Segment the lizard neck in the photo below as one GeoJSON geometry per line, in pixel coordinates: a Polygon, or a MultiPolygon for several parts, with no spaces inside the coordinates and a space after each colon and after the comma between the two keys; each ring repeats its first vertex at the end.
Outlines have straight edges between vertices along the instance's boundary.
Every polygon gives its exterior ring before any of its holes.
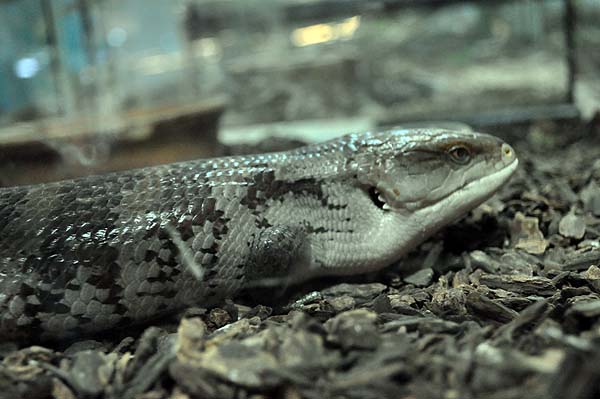
{"type": "Polygon", "coordinates": [[[339,233],[324,237],[312,237],[315,265],[315,275],[350,275],[378,270],[395,262],[423,239],[418,232],[419,227],[409,215],[393,212],[383,212],[374,206],[366,195],[365,198],[355,202],[355,206],[351,232],[345,234],[339,233]]]}

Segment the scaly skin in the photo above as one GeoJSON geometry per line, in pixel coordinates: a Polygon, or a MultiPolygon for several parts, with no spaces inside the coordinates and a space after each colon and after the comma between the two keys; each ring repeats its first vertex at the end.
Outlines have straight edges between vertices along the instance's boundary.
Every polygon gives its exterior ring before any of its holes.
{"type": "Polygon", "coordinates": [[[273,277],[295,282],[323,274],[352,274],[387,266],[430,235],[488,198],[509,178],[518,164],[513,151],[497,138],[482,134],[433,130],[391,131],[357,134],[287,152],[192,161],[39,185],[0,189],[0,340],[60,338],[128,325],[195,304],[211,306],[258,280],[273,277]]]}

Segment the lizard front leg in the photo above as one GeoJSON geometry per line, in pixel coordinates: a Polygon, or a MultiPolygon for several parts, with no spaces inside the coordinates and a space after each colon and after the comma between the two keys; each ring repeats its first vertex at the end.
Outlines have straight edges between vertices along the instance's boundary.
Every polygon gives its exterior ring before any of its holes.
{"type": "Polygon", "coordinates": [[[302,226],[277,225],[263,229],[255,236],[250,245],[250,254],[246,268],[246,276],[249,286],[260,287],[278,287],[285,289],[288,285],[305,279],[312,261],[312,252],[310,238],[302,226]]]}

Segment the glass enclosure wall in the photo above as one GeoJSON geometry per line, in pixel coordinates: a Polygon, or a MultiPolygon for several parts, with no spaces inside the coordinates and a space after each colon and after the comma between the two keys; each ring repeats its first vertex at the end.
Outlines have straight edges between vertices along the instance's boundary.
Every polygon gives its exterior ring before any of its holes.
{"type": "Polygon", "coordinates": [[[64,99],[60,93],[56,64],[56,54],[57,48],[48,36],[48,19],[38,0],[26,0],[15,2],[3,2],[0,6],[0,61],[0,115],[0,121],[7,123],[12,120],[26,120],[35,119],[46,115],[64,112],[64,99]]]}
{"type": "Polygon", "coordinates": [[[468,112],[565,101],[568,82],[563,23],[564,1],[449,2],[445,7],[402,7],[399,1],[173,0],[17,0],[0,3],[0,91],[0,120],[3,125],[43,118],[68,118],[95,130],[111,129],[115,125],[124,124],[131,115],[226,97],[225,125],[244,125],[267,122],[361,116],[390,121],[434,116],[450,112],[468,112]]]}

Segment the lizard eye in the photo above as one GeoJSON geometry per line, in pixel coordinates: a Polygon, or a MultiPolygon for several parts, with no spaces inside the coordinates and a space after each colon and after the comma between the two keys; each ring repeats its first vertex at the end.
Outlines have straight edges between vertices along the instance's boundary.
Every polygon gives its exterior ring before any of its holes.
{"type": "Polygon", "coordinates": [[[450,156],[453,161],[459,164],[466,164],[470,161],[471,157],[471,153],[469,149],[462,145],[456,145],[451,148],[448,152],[450,156]]]}

